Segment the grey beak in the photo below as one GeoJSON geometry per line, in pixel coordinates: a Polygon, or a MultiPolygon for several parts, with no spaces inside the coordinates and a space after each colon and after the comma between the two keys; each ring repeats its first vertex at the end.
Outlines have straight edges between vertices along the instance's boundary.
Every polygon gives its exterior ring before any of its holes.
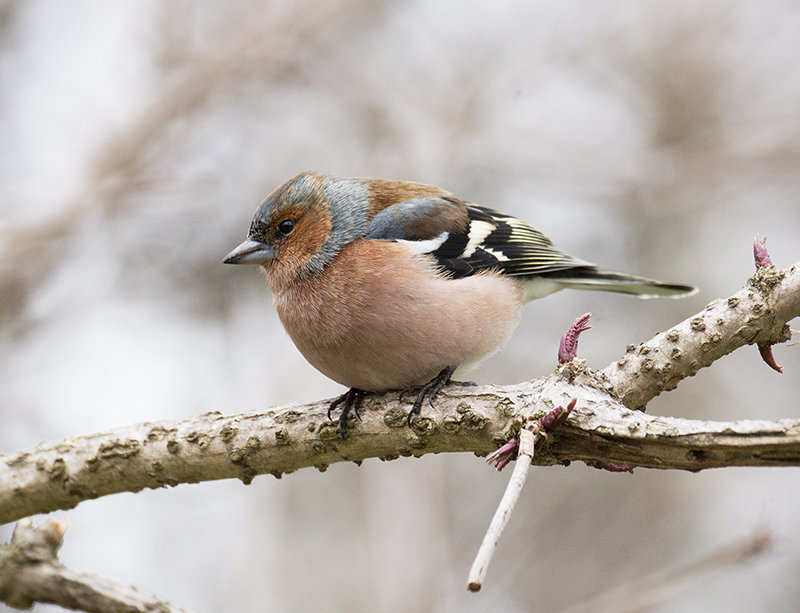
{"type": "Polygon", "coordinates": [[[268,244],[248,239],[231,251],[224,259],[222,263],[233,264],[261,265],[274,258],[274,249],[268,244]]]}

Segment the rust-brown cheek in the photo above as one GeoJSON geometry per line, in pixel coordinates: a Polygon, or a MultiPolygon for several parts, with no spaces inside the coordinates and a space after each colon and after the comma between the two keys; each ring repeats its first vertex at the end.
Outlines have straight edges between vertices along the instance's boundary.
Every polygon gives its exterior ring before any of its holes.
{"type": "Polygon", "coordinates": [[[330,216],[324,209],[315,207],[293,216],[292,211],[282,218],[296,218],[296,225],[293,232],[275,244],[275,258],[266,269],[268,281],[273,288],[286,285],[296,279],[312,257],[317,253],[328,238],[332,227],[330,216]]]}

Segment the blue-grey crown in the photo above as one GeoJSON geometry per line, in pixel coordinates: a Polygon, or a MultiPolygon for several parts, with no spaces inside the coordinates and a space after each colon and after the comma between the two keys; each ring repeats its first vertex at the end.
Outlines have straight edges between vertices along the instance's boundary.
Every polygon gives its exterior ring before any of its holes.
{"type": "Polygon", "coordinates": [[[311,173],[304,173],[287,182],[263,201],[256,212],[251,225],[250,236],[256,239],[261,230],[267,226],[279,202],[281,209],[285,206],[312,206],[327,205],[330,211],[332,226],[329,237],[303,269],[302,273],[308,275],[318,275],[344,246],[353,240],[364,235],[367,226],[369,205],[369,190],[365,182],[355,179],[333,177],[311,173]]]}

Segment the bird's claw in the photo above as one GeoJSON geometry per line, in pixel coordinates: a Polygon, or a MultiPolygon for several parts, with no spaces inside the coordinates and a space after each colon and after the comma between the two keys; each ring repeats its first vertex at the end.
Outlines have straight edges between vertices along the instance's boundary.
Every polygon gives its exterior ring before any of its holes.
{"type": "Polygon", "coordinates": [[[336,398],[330,403],[327,414],[329,420],[332,420],[331,413],[337,406],[342,405],[342,411],[338,420],[340,437],[345,438],[347,419],[348,414],[352,410],[358,419],[361,420],[359,409],[364,396],[366,394],[363,390],[352,388],[336,398]]]}
{"type": "MultiPolygon", "coordinates": [[[[433,400],[444,387],[450,382],[456,367],[447,367],[441,371],[438,375],[428,382],[422,385],[411,386],[402,390],[399,397],[401,402],[405,395],[411,393],[416,393],[417,397],[407,417],[407,423],[410,428],[412,416],[420,414],[422,404],[427,396],[430,406],[434,408],[433,400]]],[[[455,382],[464,386],[469,383],[455,382]]]]}

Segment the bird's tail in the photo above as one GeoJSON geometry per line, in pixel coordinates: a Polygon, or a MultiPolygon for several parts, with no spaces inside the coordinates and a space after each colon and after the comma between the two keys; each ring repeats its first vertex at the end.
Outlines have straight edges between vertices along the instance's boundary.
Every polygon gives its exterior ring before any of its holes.
{"type": "Polygon", "coordinates": [[[668,297],[677,298],[691,295],[697,292],[697,288],[689,285],[666,283],[642,277],[598,269],[593,267],[581,267],[547,274],[548,279],[565,288],[616,292],[634,295],[641,298],[668,297]]]}

